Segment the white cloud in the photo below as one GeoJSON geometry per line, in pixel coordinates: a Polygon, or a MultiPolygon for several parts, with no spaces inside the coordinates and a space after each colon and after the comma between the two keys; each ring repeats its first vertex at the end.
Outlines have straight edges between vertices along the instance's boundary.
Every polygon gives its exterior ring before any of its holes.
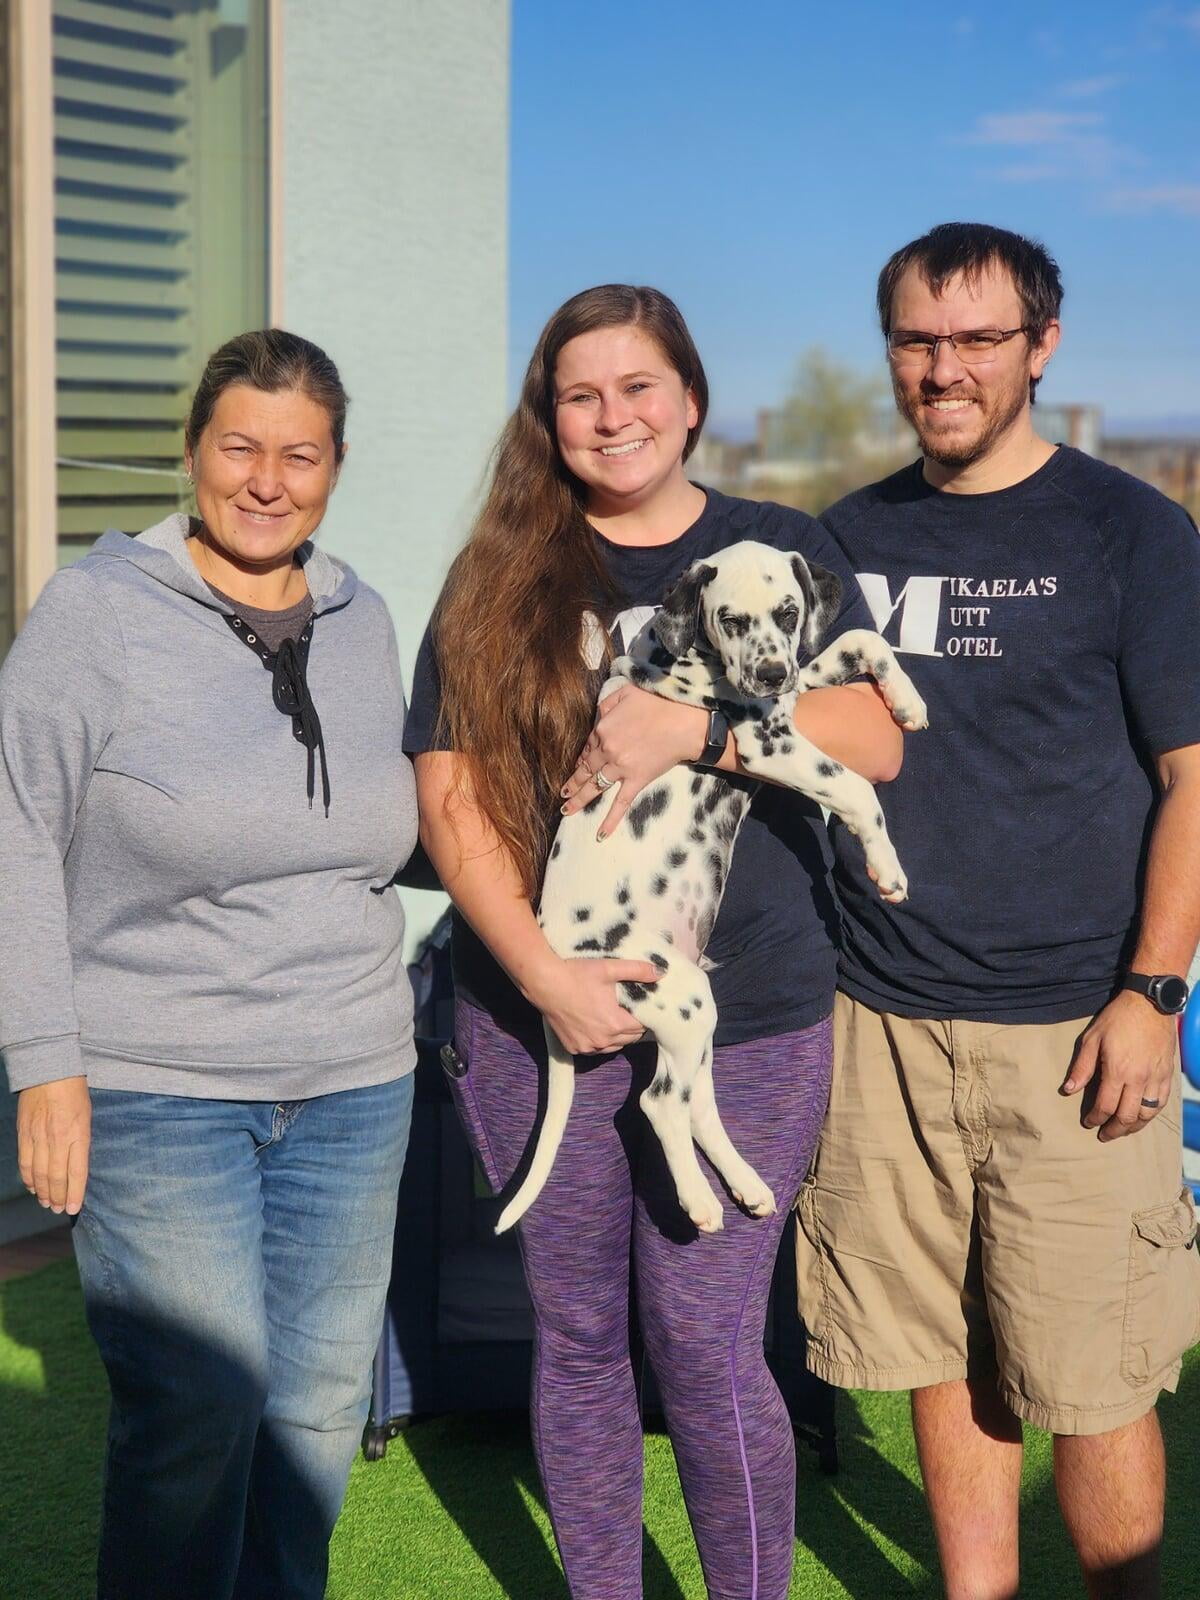
{"type": "Polygon", "coordinates": [[[1085,99],[1098,97],[1109,92],[1125,81],[1121,74],[1108,74],[1066,82],[1059,86],[1058,93],[1064,97],[1072,99],[1085,99]]]}
{"type": "Polygon", "coordinates": [[[1068,112],[1052,110],[1031,110],[1022,112],[985,114],[978,119],[974,131],[966,137],[966,142],[977,144],[1031,146],[1062,143],[1079,137],[1082,131],[1100,126],[1104,120],[1101,114],[1093,112],[1068,112]]]}
{"type": "Polygon", "coordinates": [[[1163,184],[1114,191],[1108,198],[1109,206],[1115,210],[1129,212],[1168,212],[1176,215],[1200,217],[1200,184],[1163,184]]]}
{"type": "Polygon", "coordinates": [[[1138,163],[1136,157],[1107,134],[1105,116],[1099,112],[1038,108],[1015,112],[985,114],[979,117],[974,128],[961,142],[1001,150],[1021,151],[1023,159],[999,168],[991,175],[1005,182],[1032,182],[1052,180],[1111,180],[1116,173],[1138,163]]]}

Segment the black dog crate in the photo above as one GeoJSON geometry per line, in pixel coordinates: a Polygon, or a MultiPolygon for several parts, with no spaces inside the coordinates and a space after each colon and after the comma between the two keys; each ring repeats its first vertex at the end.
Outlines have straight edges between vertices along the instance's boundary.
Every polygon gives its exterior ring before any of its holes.
{"type": "MultiPolygon", "coordinates": [[[[450,1099],[439,1057],[439,1040],[420,1039],[412,1127],[401,1187],[385,1322],[374,1365],[372,1406],[362,1445],[368,1461],[382,1459],[388,1444],[412,1417],[444,1412],[526,1408],[530,1384],[532,1322],[515,1231],[496,1238],[494,1227],[503,1203],[491,1196],[469,1150],[450,1099]]],[[[823,1472],[838,1470],[834,1390],[804,1369],[804,1329],[795,1311],[793,1212],[789,1219],[776,1267],[767,1327],[767,1354],[799,1436],[812,1446],[823,1472]]],[[[651,1370],[640,1359],[634,1334],[634,1360],[643,1373],[643,1413],[652,1418],[660,1408],[651,1370]]]]}

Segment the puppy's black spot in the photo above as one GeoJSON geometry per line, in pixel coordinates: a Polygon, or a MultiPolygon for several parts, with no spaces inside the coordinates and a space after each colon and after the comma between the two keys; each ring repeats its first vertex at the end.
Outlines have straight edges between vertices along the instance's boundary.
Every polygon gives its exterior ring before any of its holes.
{"type": "Polygon", "coordinates": [[[691,780],[690,791],[693,795],[698,795],[704,784],[704,777],[700,774],[694,774],[691,780]]]}
{"type": "Polygon", "coordinates": [[[882,828],[884,821],[883,816],[881,812],[877,812],[875,816],[874,821],[876,827],[882,828]]]}
{"type": "Polygon", "coordinates": [[[680,1018],[686,1021],[690,1020],[691,1012],[687,1007],[679,1007],[680,1018]]]}
{"type": "Polygon", "coordinates": [[[667,809],[669,802],[669,788],[664,785],[660,785],[637,797],[627,813],[626,821],[635,838],[639,840],[643,837],[650,823],[667,809]]]}
{"type": "Polygon", "coordinates": [[[611,953],[617,949],[630,932],[628,921],[621,921],[610,926],[606,931],[603,937],[603,948],[607,953],[611,953]]]}
{"type": "Polygon", "coordinates": [[[840,775],[844,769],[841,764],[831,760],[822,760],[817,762],[817,772],[823,777],[829,778],[840,775]]]}
{"type": "Polygon", "coordinates": [[[647,959],[661,972],[667,971],[669,964],[666,958],[656,952],[652,952],[647,959]]]}
{"type": "Polygon", "coordinates": [[[701,999],[698,997],[692,997],[691,1004],[694,1008],[699,1009],[702,1003],[701,999]]]}
{"type": "Polygon", "coordinates": [[[848,672],[853,671],[858,665],[858,655],[854,652],[846,650],[839,651],[839,659],[844,669],[848,672]]]}
{"type": "Polygon", "coordinates": [[[596,795],[591,801],[586,803],[582,809],[585,813],[593,811],[600,803],[603,798],[603,793],[596,795]]]}
{"type": "Polygon", "coordinates": [[[625,906],[629,903],[631,896],[628,883],[623,883],[617,892],[616,898],[619,905],[625,906]]]}
{"type": "Polygon", "coordinates": [[[783,739],[780,744],[781,753],[786,756],[792,754],[794,750],[794,745],[792,741],[788,739],[783,739]]]}
{"type": "Polygon", "coordinates": [[[668,1073],[660,1077],[656,1076],[652,1081],[648,1091],[651,1097],[656,1099],[671,1092],[673,1087],[673,1081],[668,1073]]]}
{"type": "Polygon", "coordinates": [[[685,1085],[681,1090],[680,1095],[681,1101],[685,1106],[690,1102],[691,1096],[691,1088],[685,1085]]]}
{"type": "Polygon", "coordinates": [[[621,987],[626,998],[637,1001],[645,999],[650,991],[646,986],[631,980],[622,981],[621,987]]]}
{"type": "Polygon", "coordinates": [[[553,860],[559,855],[561,848],[561,841],[556,838],[550,851],[550,859],[553,860]]]}
{"type": "Polygon", "coordinates": [[[722,786],[714,783],[710,786],[709,793],[704,797],[703,805],[705,813],[710,814],[720,805],[724,796],[722,786]]]}
{"type": "Polygon", "coordinates": [[[639,686],[644,686],[650,679],[650,673],[647,667],[640,663],[634,663],[629,670],[630,681],[639,686]]]}
{"type": "Polygon", "coordinates": [[[577,907],[574,912],[574,920],[581,923],[588,921],[591,916],[591,908],[587,907],[577,907]]]}
{"type": "Polygon", "coordinates": [[[596,939],[590,937],[581,941],[577,942],[574,948],[577,953],[588,952],[592,951],[599,952],[602,948],[601,943],[596,939]]]}
{"type": "Polygon", "coordinates": [[[676,847],[670,850],[667,857],[667,865],[673,869],[677,869],[683,865],[687,860],[688,852],[680,848],[676,847]]]}
{"type": "Polygon", "coordinates": [[[885,680],[890,671],[890,663],[885,659],[881,659],[872,664],[874,676],[880,681],[885,680]]]}
{"type": "Polygon", "coordinates": [[[661,896],[666,892],[668,885],[668,880],[665,876],[660,874],[653,879],[651,886],[651,891],[654,896],[661,896]]]}
{"type": "Polygon", "coordinates": [[[687,836],[690,841],[699,844],[703,844],[706,840],[707,835],[703,829],[699,827],[693,827],[689,832],[687,836]]]}
{"type": "Polygon", "coordinates": [[[651,665],[660,669],[670,668],[674,663],[675,659],[673,655],[659,644],[655,643],[649,654],[649,661],[651,665]]]}

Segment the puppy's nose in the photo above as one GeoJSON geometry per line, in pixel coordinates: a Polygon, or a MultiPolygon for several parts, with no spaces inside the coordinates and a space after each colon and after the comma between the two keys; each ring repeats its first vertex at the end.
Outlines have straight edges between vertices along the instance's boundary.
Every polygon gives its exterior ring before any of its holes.
{"type": "Polygon", "coordinates": [[[760,683],[770,689],[778,689],[784,682],[787,676],[787,668],[785,662],[767,661],[758,666],[756,670],[756,675],[760,683]]]}

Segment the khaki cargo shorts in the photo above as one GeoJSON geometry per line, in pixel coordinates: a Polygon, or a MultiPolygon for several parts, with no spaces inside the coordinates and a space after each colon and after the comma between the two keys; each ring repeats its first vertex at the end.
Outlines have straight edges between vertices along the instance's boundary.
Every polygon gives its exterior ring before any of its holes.
{"type": "Polygon", "coordinates": [[[1098,1434],[1130,1422],[1152,1408],[1161,1389],[1176,1389],[1182,1353],[1200,1338],[1200,1261],[1192,1196],[1182,1183],[1181,1100],[1178,1080],[1167,1105],[1142,1132],[1105,1144],[1081,1124],[1081,1099],[1058,1094],[1086,1019],[1045,1026],[908,1019],[875,1011],[839,993],[835,1009],[835,1067],[829,1112],[813,1170],[798,1199],[798,1306],[809,1331],[810,1370],[839,1386],[908,1389],[996,1370],[1002,1394],[1018,1417],[1059,1434],[1098,1434]]]}

